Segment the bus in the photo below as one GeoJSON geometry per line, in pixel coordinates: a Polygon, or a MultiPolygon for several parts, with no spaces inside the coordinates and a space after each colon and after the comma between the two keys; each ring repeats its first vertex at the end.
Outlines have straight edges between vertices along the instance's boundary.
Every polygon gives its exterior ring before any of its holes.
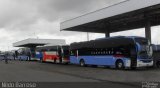
{"type": "Polygon", "coordinates": [[[31,53],[29,48],[21,48],[17,50],[18,55],[17,58],[17,59],[22,61],[26,61],[30,60],[31,56],[31,53]]]}
{"type": "Polygon", "coordinates": [[[69,62],[69,46],[67,45],[57,45],[55,46],[49,46],[37,47],[36,50],[36,57],[40,59],[37,60],[40,60],[42,62],[46,62],[61,63],[68,64],[69,62]]]}
{"type": "Polygon", "coordinates": [[[105,38],[88,41],[85,42],[73,43],[70,45],[70,63],[73,64],[78,64],[81,66],[91,65],[96,66],[107,66],[120,69],[127,69],[125,68],[135,69],[138,67],[146,67],[153,66],[153,61],[152,56],[153,52],[151,44],[146,38],[135,36],[117,36],[115,37],[105,38]]]}
{"type": "Polygon", "coordinates": [[[43,55],[43,51],[44,51],[46,50],[42,50],[39,46],[37,49],[36,47],[35,54],[35,59],[38,61],[42,61],[43,55]]]}

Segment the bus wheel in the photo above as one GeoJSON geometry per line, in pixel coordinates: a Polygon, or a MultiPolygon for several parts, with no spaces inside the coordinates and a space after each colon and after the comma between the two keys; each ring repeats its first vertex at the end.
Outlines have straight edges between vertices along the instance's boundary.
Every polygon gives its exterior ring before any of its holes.
{"type": "Polygon", "coordinates": [[[119,69],[123,69],[124,68],[124,64],[123,61],[119,60],[116,62],[116,68],[119,69]]]}
{"type": "Polygon", "coordinates": [[[159,60],[156,64],[159,69],[160,67],[160,62],[159,60]]]}
{"type": "Polygon", "coordinates": [[[85,66],[85,62],[82,58],[82,60],[80,60],[80,65],[81,67],[85,67],[86,65],[85,66]]]}

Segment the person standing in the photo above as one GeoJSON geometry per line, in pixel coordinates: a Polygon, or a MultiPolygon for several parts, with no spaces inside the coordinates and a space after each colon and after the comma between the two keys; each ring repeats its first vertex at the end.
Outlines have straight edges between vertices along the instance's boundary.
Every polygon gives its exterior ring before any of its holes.
{"type": "Polygon", "coordinates": [[[14,52],[12,55],[14,59],[15,60],[16,60],[16,56],[14,52]]]}
{"type": "Polygon", "coordinates": [[[5,64],[8,64],[8,53],[5,53],[4,57],[5,61],[5,64]]]}
{"type": "Polygon", "coordinates": [[[16,49],[15,54],[15,59],[19,58],[18,57],[18,51],[16,49]]]}
{"type": "Polygon", "coordinates": [[[31,59],[31,53],[29,52],[27,52],[28,60],[29,62],[31,59]]]}

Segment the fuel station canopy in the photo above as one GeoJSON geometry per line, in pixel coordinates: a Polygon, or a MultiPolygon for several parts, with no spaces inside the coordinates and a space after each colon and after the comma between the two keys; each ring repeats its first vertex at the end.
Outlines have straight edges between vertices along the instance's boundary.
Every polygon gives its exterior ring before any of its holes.
{"type": "Polygon", "coordinates": [[[144,26],[146,30],[145,31],[146,37],[151,40],[151,30],[150,32],[151,26],[155,26],[160,25],[160,0],[127,0],[122,2],[121,2],[105,8],[89,13],[83,15],[72,19],[61,22],[61,32],[62,30],[71,31],[90,32],[99,33],[105,33],[107,38],[108,36],[109,38],[109,33],[119,32],[122,31],[140,28],[144,28],[144,26]]]}

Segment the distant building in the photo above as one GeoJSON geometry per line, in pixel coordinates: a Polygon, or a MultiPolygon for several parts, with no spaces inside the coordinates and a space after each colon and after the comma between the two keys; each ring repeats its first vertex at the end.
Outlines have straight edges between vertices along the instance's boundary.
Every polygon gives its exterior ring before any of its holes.
{"type": "Polygon", "coordinates": [[[63,39],[34,39],[30,38],[28,39],[24,39],[26,40],[19,41],[15,43],[13,43],[13,46],[16,47],[32,47],[41,46],[49,44],[55,45],[60,44],[61,45],[62,44],[66,44],[66,41],[63,39]]]}

